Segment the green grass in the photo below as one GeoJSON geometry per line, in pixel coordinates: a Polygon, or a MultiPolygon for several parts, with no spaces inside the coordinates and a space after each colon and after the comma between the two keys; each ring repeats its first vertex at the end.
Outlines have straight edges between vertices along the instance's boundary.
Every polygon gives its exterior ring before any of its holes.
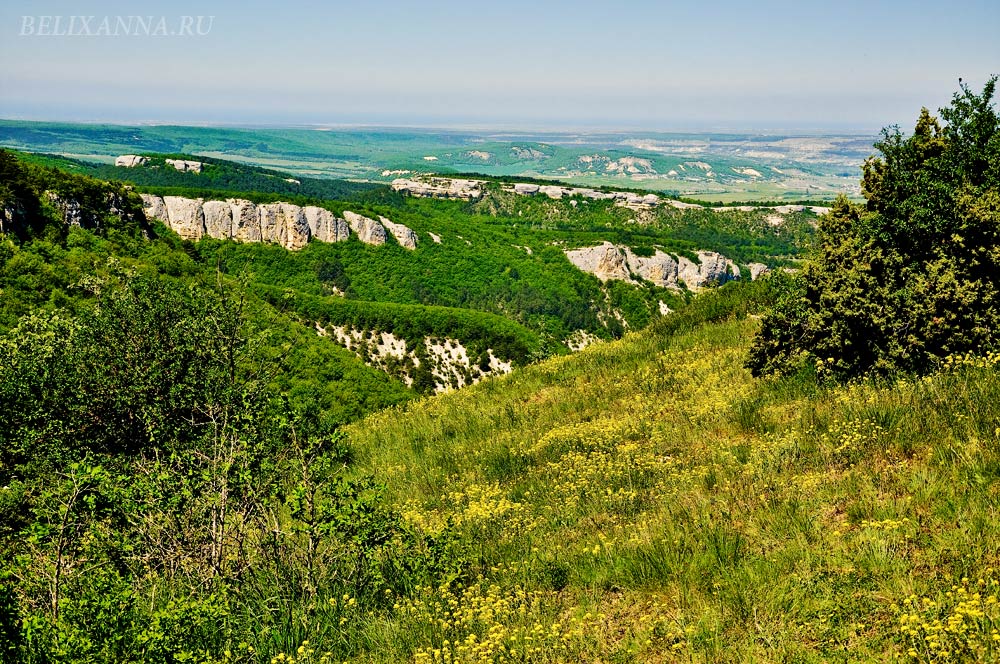
{"type": "MultiPolygon", "coordinates": [[[[375,473],[410,520],[433,532],[454,521],[487,583],[538,594],[537,622],[588,621],[587,633],[567,653],[539,652],[531,661],[905,661],[912,646],[918,661],[982,661],[998,659],[996,594],[1000,453],[1000,379],[992,362],[960,367],[921,381],[824,387],[806,375],[775,382],[753,380],[741,363],[758,323],[750,317],[699,325],[699,318],[723,315],[727,308],[708,296],[701,314],[693,310],[654,329],[539,364],[456,393],[419,401],[368,418],[348,429],[359,472],[375,473]],[[986,615],[965,612],[964,627],[939,638],[937,651],[902,627],[899,615],[911,614],[919,636],[955,612],[965,588],[986,615]],[[937,604],[909,604],[911,596],[925,597],[937,604]]],[[[367,659],[389,661],[407,656],[407,648],[485,634],[489,624],[430,629],[422,639],[400,640],[419,618],[396,614],[367,659]]],[[[516,632],[513,620],[497,619],[496,629],[516,632]]],[[[428,589],[426,601],[454,592],[428,589]]]]}

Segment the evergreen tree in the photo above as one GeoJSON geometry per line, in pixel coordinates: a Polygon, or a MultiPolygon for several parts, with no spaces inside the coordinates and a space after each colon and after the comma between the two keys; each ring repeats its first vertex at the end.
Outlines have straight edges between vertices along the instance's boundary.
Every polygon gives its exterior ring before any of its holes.
{"type": "Polygon", "coordinates": [[[964,85],[941,114],[944,124],[923,108],[912,135],[904,136],[897,127],[885,129],[875,146],[881,154],[864,163],[862,189],[867,204],[856,205],[841,197],[829,215],[821,220],[814,254],[764,321],[762,332],[753,345],[747,365],[757,375],[792,371],[811,363],[822,373],[843,379],[864,374],[886,375],[899,371],[925,371],[946,356],[990,349],[1000,338],[1000,123],[993,101],[996,81],[993,77],[977,95],[964,85]]]}

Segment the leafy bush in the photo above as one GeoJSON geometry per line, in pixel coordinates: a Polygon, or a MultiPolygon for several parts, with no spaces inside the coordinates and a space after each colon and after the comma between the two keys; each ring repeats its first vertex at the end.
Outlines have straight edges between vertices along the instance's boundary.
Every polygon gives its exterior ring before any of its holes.
{"type": "Polygon", "coordinates": [[[978,96],[965,86],[941,112],[945,126],[923,109],[913,134],[905,138],[897,128],[886,129],[876,147],[882,154],[865,162],[862,188],[868,202],[861,207],[841,198],[821,221],[814,255],[765,320],[763,328],[751,351],[748,366],[756,375],[793,371],[804,364],[814,364],[820,373],[843,379],[863,374],[889,374],[900,371],[925,371],[945,357],[990,347],[997,342],[1000,319],[1000,133],[1000,119],[993,104],[995,77],[978,96]]]}

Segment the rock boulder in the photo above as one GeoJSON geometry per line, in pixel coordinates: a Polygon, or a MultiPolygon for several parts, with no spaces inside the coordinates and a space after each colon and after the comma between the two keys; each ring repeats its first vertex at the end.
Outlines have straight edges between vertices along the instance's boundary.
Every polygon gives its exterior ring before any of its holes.
{"type": "Polygon", "coordinates": [[[115,167],[132,167],[141,166],[147,163],[150,160],[146,157],[138,155],[121,155],[115,158],[115,167]]]}

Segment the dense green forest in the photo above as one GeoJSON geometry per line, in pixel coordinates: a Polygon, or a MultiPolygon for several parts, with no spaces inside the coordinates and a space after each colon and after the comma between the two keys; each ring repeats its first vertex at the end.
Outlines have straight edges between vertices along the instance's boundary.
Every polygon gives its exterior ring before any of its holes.
{"type": "Polygon", "coordinates": [[[195,249],[203,260],[229,273],[247,273],[262,283],[322,296],[335,288],[351,299],[476,309],[512,318],[559,346],[577,329],[605,338],[622,334],[623,326],[641,328],[658,315],[661,301],[674,310],[685,302],[675,291],[652,287],[636,288],[620,283],[604,284],[572,267],[562,254],[561,248],[594,245],[606,240],[631,247],[644,256],[658,248],[693,258],[696,250],[712,248],[743,264],[757,261],[775,266],[790,265],[811,241],[814,217],[807,213],[790,214],[780,227],[766,222],[768,211],[716,213],[710,210],[676,210],[665,206],[638,224],[629,212],[600,200],[573,206],[568,202],[515,197],[492,185],[484,199],[473,203],[409,199],[384,189],[353,190],[351,182],[341,184],[353,193],[342,201],[324,195],[340,191],[331,185],[314,196],[281,192],[282,187],[292,187],[277,173],[230,163],[208,161],[202,173],[181,173],[169,168],[91,166],[37,155],[24,155],[21,160],[50,169],[68,164],[130,177],[137,173],[135,189],[152,193],[217,198],[235,195],[260,202],[280,200],[323,206],[339,215],[346,209],[384,215],[417,231],[424,238],[419,251],[411,253],[386,246],[376,249],[354,242],[332,244],[313,243],[297,256],[272,247],[203,241],[195,249]],[[215,167],[227,173],[226,189],[213,189],[208,183],[215,167]],[[257,189],[262,179],[274,186],[270,189],[257,189]],[[445,241],[429,242],[431,232],[445,241]]]}
{"type": "Polygon", "coordinates": [[[387,186],[327,178],[292,177],[287,173],[220,159],[182,154],[146,154],[146,164],[129,168],[55,155],[22,153],[22,159],[28,163],[105,180],[128,182],[143,188],[150,187],[159,192],[178,195],[201,192],[195,195],[224,195],[228,193],[251,192],[264,196],[281,195],[276,199],[287,200],[291,197],[302,200],[327,199],[352,200],[393,196],[387,186]],[[202,164],[200,172],[180,171],[166,163],[166,159],[194,160],[202,164]]]}

